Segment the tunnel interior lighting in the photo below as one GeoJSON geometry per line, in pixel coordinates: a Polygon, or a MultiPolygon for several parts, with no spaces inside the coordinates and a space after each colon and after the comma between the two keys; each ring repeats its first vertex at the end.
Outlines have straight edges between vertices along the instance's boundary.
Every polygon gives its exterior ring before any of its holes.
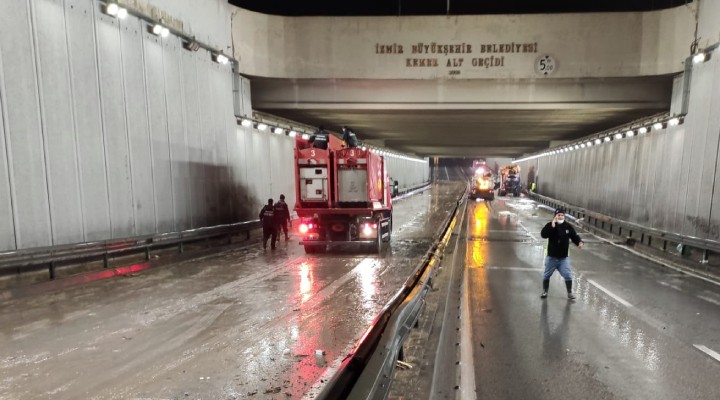
{"type": "Polygon", "coordinates": [[[229,61],[228,57],[222,54],[216,54],[214,55],[213,56],[213,60],[218,63],[224,65],[228,63],[229,61]]]}
{"type": "Polygon", "coordinates": [[[590,141],[589,140],[586,144],[587,147],[591,147],[592,146],[592,142],[590,141]]]}
{"type": "Polygon", "coordinates": [[[303,134],[302,134],[301,138],[304,140],[309,140],[310,136],[309,134],[305,133],[303,134]]]}
{"type": "Polygon", "coordinates": [[[662,130],[663,128],[663,124],[660,122],[656,122],[658,123],[653,124],[653,129],[656,130],[662,130]]]}
{"type": "Polygon", "coordinates": [[[120,7],[117,3],[111,2],[105,6],[105,13],[108,15],[119,18],[120,19],[125,19],[128,15],[127,9],[120,7]]]}
{"type": "Polygon", "coordinates": [[[574,149],[579,149],[580,148],[577,144],[576,146],[575,144],[574,149]]]}
{"type": "Polygon", "coordinates": [[[257,126],[257,129],[261,131],[265,131],[268,127],[267,125],[263,123],[259,123],[257,126]]]}
{"type": "Polygon", "coordinates": [[[614,137],[615,137],[616,140],[619,140],[623,138],[623,135],[620,133],[616,133],[614,137]]]}
{"type": "Polygon", "coordinates": [[[677,118],[673,118],[669,120],[668,123],[669,126],[675,126],[679,125],[680,120],[677,118]]]}
{"type": "Polygon", "coordinates": [[[363,151],[366,151],[367,149],[364,145],[362,148],[363,151]]]}
{"type": "Polygon", "coordinates": [[[159,36],[162,34],[164,28],[163,26],[159,24],[155,24],[152,28],[152,33],[159,36]]]}
{"type": "Polygon", "coordinates": [[[694,55],[692,59],[692,60],[694,64],[698,64],[703,62],[706,60],[706,56],[704,52],[700,52],[700,53],[694,55]]]}
{"type": "Polygon", "coordinates": [[[633,137],[634,135],[634,131],[630,130],[626,132],[626,136],[629,137],[633,137]]]}
{"type": "Polygon", "coordinates": [[[165,27],[163,27],[161,31],[160,36],[164,38],[168,37],[170,33],[169,29],[165,27]]]}
{"type": "Polygon", "coordinates": [[[275,127],[273,131],[274,133],[279,135],[284,133],[284,130],[282,128],[278,127],[275,127]]]}
{"type": "Polygon", "coordinates": [[[248,119],[242,119],[241,124],[242,126],[246,127],[250,127],[252,125],[252,121],[248,119]]]}
{"type": "Polygon", "coordinates": [[[612,139],[608,136],[606,136],[604,139],[605,142],[608,142],[612,139]]]}
{"type": "Polygon", "coordinates": [[[602,142],[602,140],[598,138],[599,139],[595,139],[595,143],[596,145],[600,145],[602,142]]]}
{"type": "Polygon", "coordinates": [[[290,130],[288,134],[288,136],[293,137],[293,138],[297,136],[297,132],[294,130],[290,130]]]}
{"type": "Polygon", "coordinates": [[[581,148],[585,148],[586,146],[585,142],[584,144],[583,142],[580,146],[581,148]]]}
{"type": "Polygon", "coordinates": [[[644,134],[648,131],[646,127],[642,127],[638,129],[638,133],[640,134],[644,134]]]}
{"type": "Polygon", "coordinates": [[[107,14],[113,16],[117,16],[119,10],[119,6],[115,3],[108,3],[105,8],[106,15],[107,14]]]}

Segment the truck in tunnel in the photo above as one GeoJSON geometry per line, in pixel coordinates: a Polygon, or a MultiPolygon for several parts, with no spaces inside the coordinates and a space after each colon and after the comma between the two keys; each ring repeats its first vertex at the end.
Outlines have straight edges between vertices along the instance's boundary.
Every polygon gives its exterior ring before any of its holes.
{"type": "Polygon", "coordinates": [[[328,149],[316,148],[301,137],[296,138],[295,156],[296,186],[297,201],[295,209],[300,219],[299,231],[306,254],[324,252],[330,244],[350,243],[371,248],[379,254],[382,250],[382,243],[390,240],[392,225],[392,201],[391,194],[392,186],[389,181],[384,158],[368,148],[341,148],[339,140],[331,135],[328,149]]]}

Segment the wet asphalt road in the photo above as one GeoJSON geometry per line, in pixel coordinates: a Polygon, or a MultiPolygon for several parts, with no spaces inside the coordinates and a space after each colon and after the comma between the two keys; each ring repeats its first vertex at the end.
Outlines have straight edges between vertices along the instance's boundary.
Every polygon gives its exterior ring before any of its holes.
{"type": "Polygon", "coordinates": [[[701,350],[705,347],[720,354],[720,287],[659,266],[587,234],[580,233],[587,245],[582,250],[572,247],[570,257],[576,280],[577,301],[567,300],[563,282],[557,272],[551,281],[550,294],[546,300],[539,299],[545,242],[538,235],[542,227],[553,216],[526,199],[500,198],[492,203],[469,203],[466,219],[464,271],[468,274],[468,288],[473,364],[475,387],[479,399],[720,399],[720,362],[701,350]]]}
{"type": "Polygon", "coordinates": [[[331,254],[306,256],[296,237],[289,245],[283,242],[275,252],[254,247],[228,249],[217,254],[138,274],[78,286],[56,293],[21,298],[0,302],[0,399],[153,399],[180,398],[184,399],[289,398],[311,397],[410,273],[433,240],[465,184],[445,182],[434,185],[430,190],[395,204],[392,246],[381,256],[341,249],[331,254]],[[316,349],[326,353],[316,358],[316,349]]]}

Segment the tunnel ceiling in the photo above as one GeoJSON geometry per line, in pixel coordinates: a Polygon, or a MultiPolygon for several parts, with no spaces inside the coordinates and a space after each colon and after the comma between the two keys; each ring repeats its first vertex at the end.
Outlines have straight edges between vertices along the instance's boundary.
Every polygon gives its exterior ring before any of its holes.
{"type": "Polygon", "coordinates": [[[662,109],[650,110],[614,109],[546,110],[445,110],[421,111],[395,110],[386,111],[340,110],[279,110],[268,109],[261,110],[315,126],[321,125],[338,132],[342,124],[346,124],[354,128],[361,140],[382,139],[387,147],[424,156],[471,157],[483,156],[488,157],[512,157],[547,148],[551,141],[573,139],[625,123],[632,120],[663,111],[662,109]]]}
{"type": "Polygon", "coordinates": [[[548,148],[552,141],[569,141],[670,109],[673,76],[650,77],[586,79],[522,80],[400,80],[297,79],[251,78],[252,100],[254,109],[315,126],[322,125],[338,133],[343,125],[351,126],[361,140],[376,140],[376,144],[398,150],[425,156],[466,157],[514,157],[548,148]]]}

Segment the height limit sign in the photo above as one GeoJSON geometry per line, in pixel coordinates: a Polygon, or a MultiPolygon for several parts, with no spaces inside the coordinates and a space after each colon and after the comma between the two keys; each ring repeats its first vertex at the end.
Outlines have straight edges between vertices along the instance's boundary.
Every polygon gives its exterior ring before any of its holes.
{"type": "Polygon", "coordinates": [[[536,59],[535,66],[535,70],[537,74],[544,76],[548,76],[553,74],[556,70],[558,65],[556,59],[550,55],[542,55],[536,59]]]}

